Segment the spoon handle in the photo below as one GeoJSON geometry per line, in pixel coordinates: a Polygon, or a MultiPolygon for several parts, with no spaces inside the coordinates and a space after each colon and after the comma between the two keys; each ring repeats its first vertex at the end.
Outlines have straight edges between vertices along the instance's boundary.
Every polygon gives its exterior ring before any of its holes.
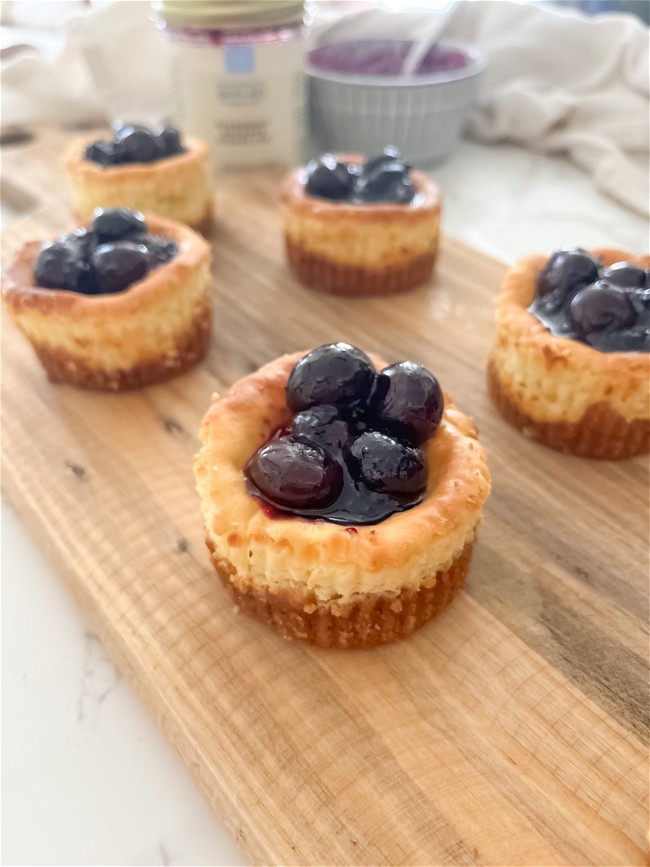
{"type": "Polygon", "coordinates": [[[458,10],[459,6],[457,0],[450,0],[444,8],[434,14],[432,22],[424,28],[419,37],[414,43],[405,58],[401,73],[404,78],[413,76],[427,54],[438,40],[458,10]]]}

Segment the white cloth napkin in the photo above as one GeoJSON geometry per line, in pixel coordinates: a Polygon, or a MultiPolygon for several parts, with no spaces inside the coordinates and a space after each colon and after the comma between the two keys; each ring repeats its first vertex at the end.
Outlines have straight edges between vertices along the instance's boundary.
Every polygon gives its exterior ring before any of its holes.
{"type": "MultiPolygon", "coordinates": [[[[124,121],[161,121],[171,113],[171,89],[164,51],[164,38],[153,24],[151,4],[145,0],[121,0],[65,22],[63,46],[57,55],[51,58],[24,45],[26,38],[22,36],[23,49],[3,47],[1,72],[2,126],[44,123],[67,125],[124,121]]],[[[53,16],[51,33],[53,41],[62,36],[53,16]]],[[[34,33],[42,41],[44,32],[42,28],[34,33]]]]}
{"type": "MultiPolygon", "coordinates": [[[[603,15],[592,18],[553,7],[492,0],[463,3],[447,32],[446,37],[479,44],[488,60],[476,106],[470,118],[468,133],[484,142],[512,141],[530,149],[551,153],[564,153],[590,174],[597,188],[639,213],[650,214],[648,174],[650,90],[648,29],[636,18],[626,15],[603,15]]],[[[50,62],[32,52],[14,54],[2,64],[2,124],[139,119],[159,119],[170,113],[169,87],[161,37],[152,24],[148,2],[118,2],[68,23],[64,50],[50,62]]],[[[427,12],[392,13],[368,9],[345,17],[334,25],[336,40],[364,37],[417,38],[427,12]]],[[[317,29],[316,38],[327,39],[329,34],[317,29]]]]}
{"type": "Polygon", "coordinates": [[[476,107],[470,119],[469,133],[485,142],[513,141],[531,149],[552,153],[564,153],[592,176],[595,186],[632,209],[648,215],[650,202],[648,171],[650,116],[649,30],[635,17],[624,15],[606,15],[590,18],[578,14],[499,2],[479,2],[464,8],[449,28],[448,36],[480,44],[489,59],[476,107]]]}

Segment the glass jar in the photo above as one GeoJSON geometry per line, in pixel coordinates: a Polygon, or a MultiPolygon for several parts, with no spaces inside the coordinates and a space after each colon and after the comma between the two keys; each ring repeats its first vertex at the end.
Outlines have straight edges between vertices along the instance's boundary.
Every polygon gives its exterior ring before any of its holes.
{"type": "Polygon", "coordinates": [[[171,82],[176,122],[185,133],[206,139],[219,173],[271,164],[293,165],[301,161],[305,141],[304,12],[304,0],[159,0],[154,6],[158,14],[158,22],[167,37],[171,82]]]}

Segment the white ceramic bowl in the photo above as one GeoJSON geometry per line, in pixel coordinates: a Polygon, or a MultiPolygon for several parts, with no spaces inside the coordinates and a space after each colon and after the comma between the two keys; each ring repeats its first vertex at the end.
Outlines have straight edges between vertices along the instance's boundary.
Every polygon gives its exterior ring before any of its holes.
{"type": "Polygon", "coordinates": [[[317,68],[308,63],[306,69],[309,83],[312,136],[320,150],[367,153],[379,153],[387,144],[398,147],[406,159],[419,165],[431,165],[443,159],[453,150],[477,93],[480,76],[486,66],[483,56],[476,47],[450,41],[441,44],[441,48],[455,49],[463,51],[469,60],[464,67],[404,79],[398,76],[354,75],[317,68]]]}

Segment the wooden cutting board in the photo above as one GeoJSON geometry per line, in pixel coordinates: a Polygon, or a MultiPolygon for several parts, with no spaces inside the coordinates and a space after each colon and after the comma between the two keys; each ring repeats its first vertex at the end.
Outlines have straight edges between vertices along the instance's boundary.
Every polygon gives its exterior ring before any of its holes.
{"type": "MultiPolygon", "coordinates": [[[[556,454],[526,440],[502,421],[485,395],[484,368],[492,331],[492,300],[505,267],[447,238],[432,283],[402,297],[376,300],[336,300],[301,288],[285,268],[276,202],[279,174],[260,174],[224,181],[219,189],[215,257],[215,323],[212,349],[204,367],[169,384],[122,396],[86,393],[48,383],[29,347],[8,321],[3,323],[4,486],[16,508],[57,567],[64,581],[242,849],[255,863],[318,865],[635,865],[645,863],[648,781],[647,768],[648,462],[640,459],[620,464],[590,462],[556,454]],[[489,453],[494,485],[465,591],[441,617],[401,644],[364,652],[329,652],[288,643],[235,611],[209,565],[191,466],[199,423],[213,393],[281,353],[344,339],[393,361],[409,357],[430,367],[463,409],[474,415],[489,453]]],[[[3,149],[3,195],[15,209],[33,207],[32,214],[9,225],[2,249],[7,260],[25,239],[54,235],[71,224],[65,179],[57,166],[66,136],[42,130],[33,141],[3,149]]]]}

